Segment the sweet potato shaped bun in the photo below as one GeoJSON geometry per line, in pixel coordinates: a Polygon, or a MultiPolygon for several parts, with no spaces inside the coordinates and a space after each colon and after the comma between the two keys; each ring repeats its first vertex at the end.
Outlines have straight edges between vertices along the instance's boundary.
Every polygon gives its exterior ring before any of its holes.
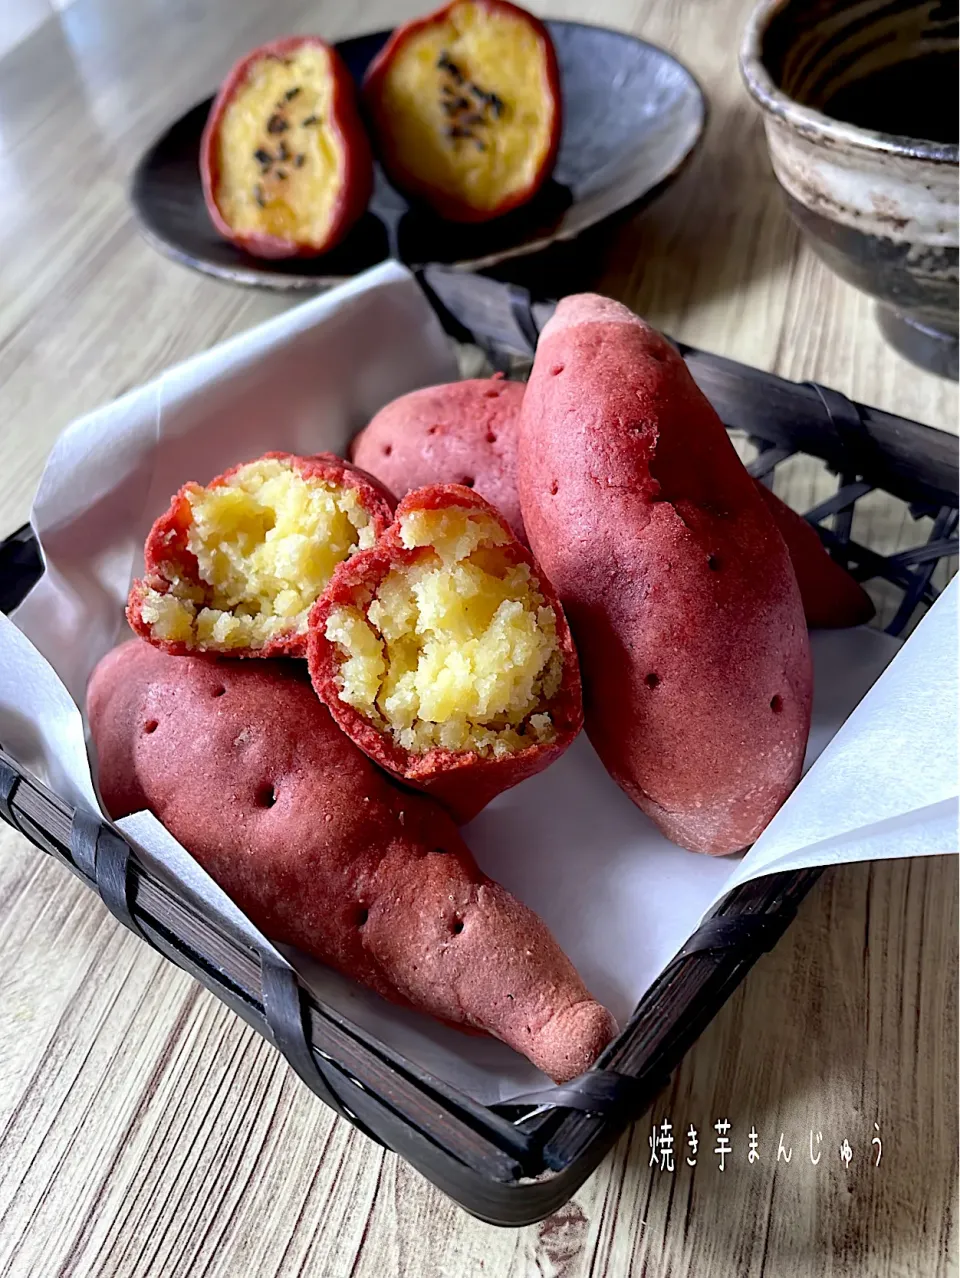
{"type": "Polygon", "coordinates": [[[363,98],[373,126],[379,157],[393,184],[450,220],[481,223],[528,202],[550,174],[556,158],[561,129],[561,106],[558,65],[552,42],[544,25],[524,10],[503,0],[456,0],[436,12],[401,26],[373,61],[364,80],[363,98]]]}
{"type": "Polygon", "coordinates": [[[413,492],[400,503],[395,521],[374,547],[340,566],[309,618],[308,661],[314,686],[343,730],[372,758],[397,777],[432,794],[460,821],[468,821],[498,793],[542,770],[568,747],[582,724],[578,661],[563,612],[548,581],[493,507],[468,488],[444,484],[413,492]]]}
{"type": "Polygon", "coordinates": [[[351,451],[354,462],[378,478],[399,498],[416,489],[436,484],[460,483],[474,490],[499,510],[520,540],[526,542],[516,483],[517,422],[524,389],[523,384],[496,377],[470,380],[418,389],[386,404],[355,439],[351,451]]]}
{"type": "Polygon", "coordinates": [[[797,580],[808,628],[840,628],[866,624],[875,614],[875,608],[868,594],[849,572],[831,558],[815,530],[806,520],[757,480],[758,489],[787,547],[797,580]]]}
{"type": "Polygon", "coordinates": [[[610,774],[671,840],[693,850],[724,855],[754,841],[799,779],[809,726],[812,685],[808,640],[798,588],[783,539],[715,413],[671,344],[622,305],[594,294],[565,298],[542,332],[520,415],[518,482],[526,529],[534,552],[567,612],[581,658],[587,733],[610,774]]]}
{"type": "Polygon", "coordinates": [[[176,658],[135,640],[109,653],[94,671],[87,698],[102,800],[114,818],[149,808],[267,936],[305,951],[389,999],[450,1022],[499,1037],[559,1082],[586,1070],[617,1030],[609,1013],[591,998],[573,967],[539,918],[480,872],[450,819],[431,800],[396,786],[347,739],[314,694],[301,664],[289,662],[242,662],[176,658]]]}
{"type": "Polygon", "coordinates": [[[203,487],[190,482],[177,492],[168,510],[154,524],[145,544],[145,577],[132,585],[126,613],[134,632],[170,653],[228,653],[235,656],[304,655],[308,612],[338,564],[359,549],[369,547],[390,522],[394,499],[375,479],[330,453],[307,458],[276,452],[232,468],[203,487]]]}
{"type": "Polygon", "coordinates": [[[266,258],[319,255],[339,243],[366,208],[372,191],[373,171],[369,144],[359,115],[353,82],[338,54],[320,38],[286,37],[256,49],[241,59],[230,72],[215,100],[201,141],[201,175],[206,206],[218,233],[249,253],[266,258]]]}

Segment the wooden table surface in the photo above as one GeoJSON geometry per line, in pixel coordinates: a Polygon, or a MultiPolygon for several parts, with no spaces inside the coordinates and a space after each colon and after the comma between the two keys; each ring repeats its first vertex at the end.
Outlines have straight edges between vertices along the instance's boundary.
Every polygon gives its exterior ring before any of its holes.
{"type": "MultiPolygon", "coordinates": [[[[198,986],[125,932],[88,891],[4,826],[0,838],[0,1274],[23,1276],[268,1276],[663,1275],[723,1278],[734,1275],[936,1275],[957,1273],[957,858],[853,866],[826,874],[775,951],[760,962],[683,1062],[663,1096],[558,1216],[516,1232],[471,1219],[394,1156],[380,1150],[308,1095],[271,1048],[198,986]],[[704,1142],[696,1171],[650,1168],[650,1120],[668,1117],[679,1131],[694,1123],[704,1142]],[[713,1123],[731,1121],[734,1159],[718,1172],[713,1123]],[[759,1133],[759,1159],[750,1165],[745,1145],[751,1125],[759,1133]],[[810,1161],[810,1129],[824,1138],[819,1162],[810,1161]],[[848,1171],[838,1155],[844,1139],[854,1151],[848,1171]],[[775,1159],[781,1131],[792,1162],[775,1159]]],[[[239,53],[271,35],[314,30],[334,38],[388,25],[417,12],[421,0],[307,4],[304,0],[79,0],[0,59],[0,537],[24,521],[46,452],[65,423],[194,352],[277,313],[288,301],[198,277],[158,256],[139,239],[125,202],[124,182],[141,149],[170,118],[208,92],[239,53]]],[[[739,83],[735,51],[748,0],[555,0],[537,10],[614,25],[665,45],[688,63],[710,96],[707,144],[677,185],[653,207],[606,239],[592,268],[597,282],[679,338],[797,379],[814,377],[859,399],[955,431],[956,388],[914,369],[880,343],[869,301],[832,277],[800,241],[778,199],[755,116],[739,83]]]]}

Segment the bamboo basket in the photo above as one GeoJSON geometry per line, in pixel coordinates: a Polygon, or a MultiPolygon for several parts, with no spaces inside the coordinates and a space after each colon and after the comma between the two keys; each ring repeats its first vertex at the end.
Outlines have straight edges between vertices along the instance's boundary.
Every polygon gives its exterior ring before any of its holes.
{"type": "MultiPolygon", "coordinates": [[[[368,1136],[395,1151],[468,1211],[492,1224],[527,1225],[557,1210],[591,1173],[627,1125],[644,1113],[685,1053],[763,951],[777,943],[820,871],[772,875],[733,890],[667,966],[593,1069],[569,1085],[545,1089],[531,1102],[485,1106],[433,1077],[317,1000],[295,978],[150,874],[112,825],[76,811],[20,766],[0,745],[0,816],[93,889],[126,927],[193,976],[277,1047],[309,1088],[368,1136]]],[[[817,500],[806,513],[832,555],[867,585],[878,606],[877,622],[893,635],[906,634],[956,569],[958,505],[957,438],[859,403],[823,386],[793,382],[680,344],[689,368],[733,435],[751,473],[772,486],[781,468],[804,466],[817,500]]],[[[431,267],[420,273],[420,283],[449,334],[495,367],[521,376],[554,304],[534,301],[517,286],[431,267]]],[[[43,568],[32,531],[26,525],[0,545],[0,609],[11,611],[39,578],[43,568]]]]}

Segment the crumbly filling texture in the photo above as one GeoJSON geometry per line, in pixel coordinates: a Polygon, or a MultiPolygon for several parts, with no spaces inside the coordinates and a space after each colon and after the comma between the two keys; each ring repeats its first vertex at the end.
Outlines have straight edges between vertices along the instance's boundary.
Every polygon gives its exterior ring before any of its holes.
{"type": "Polygon", "coordinates": [[[338,675],[339,697],[390,734],[401,747],[417,755],[436,747],[499,757],[556,737],[548,705],[561,686],[562,658],[557,641],[555,613],[539,594],[537,580],[526,565],[513,563],[501,548],[509,539],[497,523],[484,513],[456,507],[437,511],[413,511],[401,520],[401,538],[405,547],[425,550],[412,566],[391,569],[366,607],[340,606],[330,612],[325,636],[338,646],[343,658],[338,675]]]}
{"type": "Polygon", "coordinates": [[[450,9],[442,22],[432,22],[409,39],[385,74],[383,110],[388,119],[398,162],[418,180],[483,210],[493,209],[514,192],[527,189],[536,178],[551,142],[555,111],[545,92],[547,69],[538,36],[521,17],[464,0],[450,9]]]}
{"type": "Polygon", "coordinates": [[[345,159],[338,132],[331,127],[332,83],[328,52],[316,46],[304,46],[284,57],[268,55],[251,64],[244,83],[225,109],[217,141],[220,180],[214,197],[226,221],[235,231],[266,233],[277,237],[323,243],[328,233],[342,185],[345,159]]]}
{"type": "Polygon", "coordinates": [[[186,544],[199,563],[199,581],[182,577],[173,565],[165,565],[164,572],[171,584],[166,592],[147,590],[140,613],[156,639],[184,643],[199,650],[228,651],[239,648],[260,649],[279,634],[305,633],[309,609],[326,586],[337,565],[357,550],[373,545],[374,531],[356,489],[302,476],[288,462],[272,459],[245,465],[224,485],[207,489],[194,485],[187,493],[193,516],[186,544]]]}

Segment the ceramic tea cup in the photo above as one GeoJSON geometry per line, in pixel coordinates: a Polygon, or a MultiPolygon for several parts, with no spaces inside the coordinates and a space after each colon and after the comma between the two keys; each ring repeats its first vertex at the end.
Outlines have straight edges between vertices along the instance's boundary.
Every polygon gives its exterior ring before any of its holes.
{"type": "Polygon", "coordinates": [[[957,377],[958,327],[958,14],[956,1],[850,0],[762,0],[750,19],[741,45],[740,65],[748,89],[761,108],[772,165],[792,213],[818,253],[841,277],[876,298],[881,331],[896,348],[922,366],[947,376],[957,377]]]}

